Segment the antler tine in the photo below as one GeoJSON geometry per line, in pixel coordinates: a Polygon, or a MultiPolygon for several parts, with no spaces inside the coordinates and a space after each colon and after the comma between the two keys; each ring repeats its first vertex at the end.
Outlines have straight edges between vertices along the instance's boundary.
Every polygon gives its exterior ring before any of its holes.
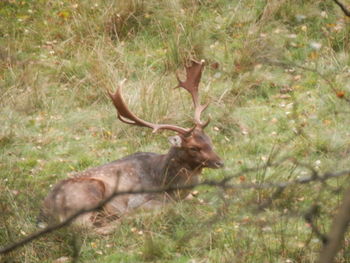
{"type": "Polygon", "coordinates": [[[195,110],[194,117],[195,124],[204,127],[208,124],[210,120],[205,123],[202,123],[200,119],[201,113],[208,107],[209,103],[202,105],[200,104],[199,97],[198,87],[200,82],[202,73],[204,66],[204,60],[201,60],[201,62],[199,62],[192,60],[190,66],[186,66],[186,79],[185,81],[181,81],[177,73],[176,76],[179,83],[177,87],[181,87],[185,89],[191,94],[194,105],[195,110]]]}
{"type": "Polygon", "coordinates": [[[154,124],[143,120],[138,117],[133,113],[130,111],[123,98],[121,93],[123,81],[114,94],[108,91],[108,93],[118,113],[118,119],[125,123],[139,126],[146,127],[153,129],[153,132],[157,132],[157,131],[162,129],[171,130],[177,132],[181,134],[187,134],[191,131],[190,129],[186,129],[178,126],[173,125],[161,124],[154,124]]]}

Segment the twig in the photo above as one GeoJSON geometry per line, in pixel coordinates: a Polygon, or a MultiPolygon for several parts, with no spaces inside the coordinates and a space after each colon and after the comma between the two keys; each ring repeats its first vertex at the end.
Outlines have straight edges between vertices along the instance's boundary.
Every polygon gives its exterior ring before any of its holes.
{"type": "Polygon", "coordinates": [[[310,207],[310,208],[304,215],[304,217],[305,221],[309,224],[312,230],[316,235],[322,242],[324,244],[326,244],[328,240],[327,236],[322,233],[316,225],[314,221],[315,217],[316,217],[319,215],[320,209],[319,205],[315,204],[310,207]]]}
{"type": "Polygon", "coordinates": [[[337,253],[341,248],[346,231],[350,222],[350,188],[348,188],[344,195],[343,202],[340,206],[338,214],[334,218],[327,240],[328,240],[321,251],[319,257],[318,263],[330,263],[334,262],[335,257],[337,253]]]}
{"type": "Polygon", "coordinates": [[[259,205],[255,210],[256,212],[260,212],[262,211],[271,205],[273,202],[275,200],[282,194],[285,189],[285,187],[280,187],[275,190],[275,191],[272,195],[271,197],[270,197],[259,205]]]}
{"type": "MultiPolygon", "coordinates": [[[[270,65],[288,68],[293,67],[308,71],[312,72],[320,76],[329,86],[336,95],[339,90],[338,90],[330,79],[325,75],[316,69],[300,65],[291,61],[286,62],[280,61],[273,61],[269,60],[271,61],[266,61],[265,63],[270,65]]],[[[350,104],[350,99],[344,96],[344,97],[341,98],[350,104]]],[[[333,0],[335,1],[337,0],[333,0]]]]}
{"type": "MultiPolygon", "coordinates": [[[[117,192],[102,201],[97,205],[89,209],[82,209],[61,222],[50,226],[25,237],[21,240],[10,244],[0,249],[0,254],[5,254],[29,243],[47,234],[64,227],[68,226],[74,219],[83,214],[98,210],[110,201],[117,196],[133,194],[158,193],[168,192],[180,190],[190,190],[200,186],[220,187],[224,189],[262,189],[279,188],[283,189],[290,186],[298,184],[305,184],[317,181],[323,181],[332,178],[336,178],[350,174],[350,169],[336,173],[327,173],[315,176],[315,174],[290,181],[284,182],[269,182],[261,184],[248,183],[244,184],[229,184],[230,180],[237,177],[237,175],[240,175],[244,172],[240,172],[235,175],[226,177],[220,181],[210,180],[206,180],[200,183],[175,187],[174,186],[155,189],[143,189],[117,192]]],[[[269,166],[277,165],[286,160],[291,160],[287,158],[280,161],[269,166]]],[[[255,169],[248,169],[245,171],[251,171],[255,169]]],[[[282,191],[276,191],[277,195],[282,191]]]]}
{"type": "Polygon", "coordinates": [[[343,5],[340,1],[336,0],[333,0],[341,9],[346,16],[350,17],[350,11],[346,8],[344,4],[343,5]]]}

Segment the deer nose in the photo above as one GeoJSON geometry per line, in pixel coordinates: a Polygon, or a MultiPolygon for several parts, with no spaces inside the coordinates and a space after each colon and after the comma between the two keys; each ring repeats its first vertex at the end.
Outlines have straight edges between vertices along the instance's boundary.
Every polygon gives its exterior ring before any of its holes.
{"type": "Polygon", "coordinates": [[[220,168],[224,167],[224,161],[222,160],[218,160],[220,161],[217,161],[214,163],[216,167],[220,168]]]}

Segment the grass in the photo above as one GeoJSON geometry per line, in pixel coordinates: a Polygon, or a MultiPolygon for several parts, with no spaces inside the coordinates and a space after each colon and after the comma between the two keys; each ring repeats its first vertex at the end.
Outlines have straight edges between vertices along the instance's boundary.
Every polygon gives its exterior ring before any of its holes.
{"type": "MultiPolygon", "coordinates": [[[[275,160],[289,156],[312,166],[321,173],[349,169],[349,105],[344,98],[349,97],[349,22],[331,1],[271,1],[255,0],[239,1],[219,0],[215,1],[179,0],[150,1],[132,0],[123,2],[103,0],[93,1],[10,1],[0,2],[0,15],[3,21],[0,25],[0,207],[0,246],[36,230],[35,222],[42,200],[54,183],[71,173],[109,162],[137,151],[166,152],[169,147],[166,138],[170,133],[151,134],[150,130],[124,125],[118,119],[105,91],[115,89],[122,79],[128,78],[124,92],[131,109],[143,118],[154,122],[171,123],[186,126],[191,124],[190,98],[184,92],[172,89],[176,84],[175,71],[181,69],[186,58],[205,59],[208,65],[202,78],[201,91],[202,100],[212,102],[206,114],[213,119],[207,130],[226,165],[225,170],[205,170],[202,178],[218,179],[264,163],[273,155],[275,160]],[[333,88],[319,75],[331,80],[333,88]]],[[[263,213],[253,214],[251,209],[271,196],[272,190],[240,190],[224,192],[218,189],[200,188],[198,198],[172,205],[155,215],[136,214],[125,219],[113,235],[101,237],[81,230],[72,231],[65,229],[44,237],[0,259],[5,262],[52,262],[60,257],[73,255],[73,244],[80,248],[80,262],[315,262],[321,243],[300,215],[313,204],[319,204],[321,211],[316,223],[326,233],[342,197],[342,191],[336,193],[333,188],[348,185],[348,178],[331,180],[328,188],[317,183],[290,188],[263,213]],[[214,224],[208,224],[214,215],[219,215],[214,224]]],[[[289,163],[243,175],[233,183],[293,180],[309,173],[308,169],[289,163]]],[[[348,262],[349,250],[346,245],[338,255],[337,262],[348,262]]]]}

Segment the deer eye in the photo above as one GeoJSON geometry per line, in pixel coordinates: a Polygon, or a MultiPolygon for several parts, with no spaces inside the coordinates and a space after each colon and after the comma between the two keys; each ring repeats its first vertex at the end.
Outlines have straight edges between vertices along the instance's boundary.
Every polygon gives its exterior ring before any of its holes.
{"type": "Polygon", "coordinates": [[[190,147],[189,150],[195,152],[199,152],[200,150],[200,148],[196,147],[190,147]]]}

